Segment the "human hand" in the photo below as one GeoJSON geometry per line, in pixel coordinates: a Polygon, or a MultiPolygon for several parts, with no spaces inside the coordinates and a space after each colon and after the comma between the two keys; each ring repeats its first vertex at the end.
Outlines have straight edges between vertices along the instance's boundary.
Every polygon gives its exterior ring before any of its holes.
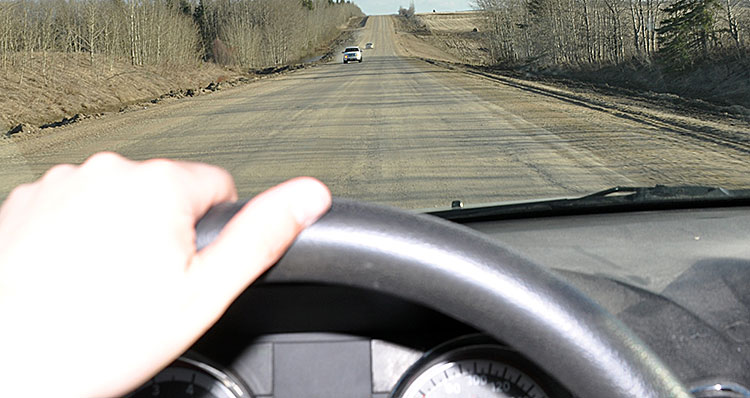
{"type": "Polygon", "coordinates": [[[217,320],[236,296],[278,259],[300,231],[315,220],[331,206],[330,192],[322,183],[310,178],[299,178],[277,186],[254,198],[230,221],[213,244],[196,253],[194,224],[212,205],[237,199],[232,177],[224,170],[203,164],[158,160],[136,162],[108,153],[93,156],[80,166],[64,165],[53,167],[37,182],[15,188],[0,210],[0,383],[6,396],[36,396],[77,397],[122,395],[134,389],[181,354],[217,320]]]}

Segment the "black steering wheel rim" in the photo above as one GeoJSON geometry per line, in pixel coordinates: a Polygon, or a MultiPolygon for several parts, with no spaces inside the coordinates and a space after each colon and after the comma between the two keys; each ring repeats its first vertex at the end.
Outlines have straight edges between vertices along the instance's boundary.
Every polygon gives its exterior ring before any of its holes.
{"type": "MultiPolygon", "coordinates": [[[[545,269],[498,243],[468,228],[426,215],[417,215],[386,207],[335,198],[331,210],[317,222],[303,231],[281,260],[263,276],[267,282],[317,282],[372,289],[425,305],[470,325],[508,344],[538,365],[580,398],[664,398],[691,397],[684,386],[649,348],[623,324],[595,302],[545,269]]],[[[198,249],[210,243],[244,203],[239,202],[215,206],[196,225],[198,249]]]]}

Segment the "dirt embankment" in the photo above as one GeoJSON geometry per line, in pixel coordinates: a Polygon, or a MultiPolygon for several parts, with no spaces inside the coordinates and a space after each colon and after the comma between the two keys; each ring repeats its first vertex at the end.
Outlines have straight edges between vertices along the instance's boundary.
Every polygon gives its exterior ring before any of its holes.
{"type": "Polygon", "coordinates": [[[0,74],[0,135],[7,136],[60,126],[93,117],[100,117],[108,113],[137,110],[165,101],[205,94],[225,88],[251,82],[268,76],[312,66],[330,59],[341,45],[349,40],[356,30],[363,26],[367,18],[353,17],[348,24],[341,27],[341,34],[330,43],[324,43],[307,57],[292,64],[255,70],[244,70],[234,67],[223,67],[211,62],[196,62],[191,64],[162,66],[133,66],[126,59],[91,64],[89,54],[54,53],[36,54],[31,60],[27,60],[22,73],[12,70],[0,74]]]}
{"type": "Polygon", "coordinates": [[[46,74],[41,55],[31,61],[32,65],[26,68],[23,76],[12,72],[0,77],[0,133],[19,129],[18,124],[23,125],[22,129],[31,129],[69,123],[85,117],[97,116],[104,113],[126,110],[138,102],[157,102],[164,99],[199,94],[201,90],[212,91],[218,82],[235,81],[242,77],[242,73],[210,63],[201,63],[156,67],[134,67],[124,60],[105,65],[91,65],[87,54],[47,54],[46,74]]]}

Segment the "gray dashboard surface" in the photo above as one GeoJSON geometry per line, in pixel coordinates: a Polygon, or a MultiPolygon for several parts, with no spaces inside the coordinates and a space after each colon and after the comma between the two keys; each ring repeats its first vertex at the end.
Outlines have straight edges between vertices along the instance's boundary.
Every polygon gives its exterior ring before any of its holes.
{"type": "Polygon", "coordinates": [[[523,255],[549,268],[586,274],[603,275],[660,295],[672,283],[685,273],[694,268],[711,267],[716,263],[743,261],[750,262],[750,208],[735,208],[683,210],[620,213],[472,223],[467,226],[508,244],[523,255]]]}
{"type": "Polygon", "coordinates": [[[701,380],[731,380],[746,385],[750,384],[750,258],[750,208],[736,208],[680,210],[607,214],[484,222],[467,225],[505,243],[524,256],[555,271],[624,321],[668,363],[682,380],[697,383],[701,380]]]}

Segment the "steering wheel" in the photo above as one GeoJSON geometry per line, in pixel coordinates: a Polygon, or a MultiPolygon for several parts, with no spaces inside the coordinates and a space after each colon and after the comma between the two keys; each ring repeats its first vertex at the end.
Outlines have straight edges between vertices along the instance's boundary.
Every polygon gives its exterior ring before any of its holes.
{"type": "MultiPolygon", "coordinates": [[[[692,396],[661,360],[626,326],[592,300],[542,267],[471,229],[430,216],[413,214],[385,207],[335,198],[330,211],[317,222],[302,232],[278,264],[263,276],[268,282],[316,282],[372,289],[425,305],[474,327],[501,341],[505,342],[534,362],[580,398],[687,398],[692,396]]],[[[209,244],[244,203],[224,203],[211,209],[196,225],[198,249],[209,244]]]]}

